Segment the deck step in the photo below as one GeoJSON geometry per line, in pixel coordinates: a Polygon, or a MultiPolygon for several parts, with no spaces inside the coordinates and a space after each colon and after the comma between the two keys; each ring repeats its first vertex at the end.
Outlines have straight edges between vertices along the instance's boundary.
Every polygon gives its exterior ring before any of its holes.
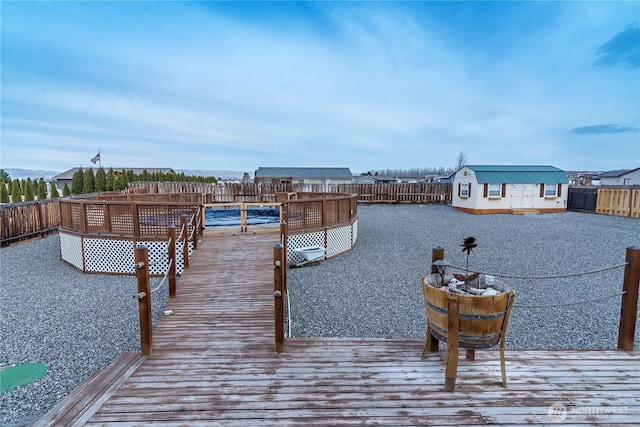
{"type": "Polygon", "coordinates": [[[540,210],[539,209],[531,208],[521,208],[517,209],[510,209],[510,213],[513,214],[519,215],[534,214],[539,214],[540,210]]]}
{"type": "Polygon", "coordinates": [[[147,358],[139,353],[128,352],[122,354],[107,367],[92,374],[71,393],[59,402],[43,417],[35,423],[33,427],[56,426],[65,426],[84,425],[89,418],[97,411],[104,402],[142,363],[147,358]]]}

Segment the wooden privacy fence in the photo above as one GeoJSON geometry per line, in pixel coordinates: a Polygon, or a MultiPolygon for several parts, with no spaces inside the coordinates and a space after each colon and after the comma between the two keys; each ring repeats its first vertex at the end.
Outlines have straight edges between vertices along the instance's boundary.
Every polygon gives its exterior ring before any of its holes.
{"type": "Polygon", "coordinates": [[[0,222],[1,244],[5,246],[18,241],[44,235],[56,230],[60,224],[60,216],[59,199],[50,199],[46,200],[7,204],[3,204],[0,208],[0,222]]]}
{"type": "Polygon", "coordinates": [[[606,186],[598,189],[598,193],[596,207],[596,213],[621,216],[640,218],[640,186],[628,186],[612,187],[606,186]]]}
{"type": "Polygon", "coordinates": [[[567,210],[582,212],[595,213],[598,195],[598,187],[594,186],[576,186],[574,187],[569,187],[567,199],[567,210]]]}
{"type": "Polygon", "coordinates": [[[452,199],[451,184],[441,183],[402,183],[380,184],[284,184],[255,183],[231,184],[172,182],[153,183],[148,182],[133,182],[129,184],[128,191],[133,194],[166,193],[194,193],[203,194],[203,203],[230,202],[242,201],[249,202],[276,202],[276,194],[283,193],[321,193],[358,194],[358,203],[450,203],[452,199]]]}

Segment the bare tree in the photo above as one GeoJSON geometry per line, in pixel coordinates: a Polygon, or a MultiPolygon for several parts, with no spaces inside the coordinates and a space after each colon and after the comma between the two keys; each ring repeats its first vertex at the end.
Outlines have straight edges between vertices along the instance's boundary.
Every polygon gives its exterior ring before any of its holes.
{"type": "Polygon", "coordinates": [[[464,152],[460,152],[457,157],[456,164],[456,170],[467,164],[468,160],[466,155],[464,152]]]}

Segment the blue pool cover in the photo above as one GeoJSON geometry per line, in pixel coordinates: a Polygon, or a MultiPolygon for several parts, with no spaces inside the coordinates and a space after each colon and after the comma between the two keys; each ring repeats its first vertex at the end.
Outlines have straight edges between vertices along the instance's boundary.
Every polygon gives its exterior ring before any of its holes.
{"type": "MultiPolygon", "coordinates": [[[[240,226],[240,208],[229,208],[227,209],[205,209],[205,226],[240,226]]],[[[280,213],[278,208],[261,208],[257,207],[247,209],[247,219],[248,225],[279,223],[280,219],[280,213]]]]}

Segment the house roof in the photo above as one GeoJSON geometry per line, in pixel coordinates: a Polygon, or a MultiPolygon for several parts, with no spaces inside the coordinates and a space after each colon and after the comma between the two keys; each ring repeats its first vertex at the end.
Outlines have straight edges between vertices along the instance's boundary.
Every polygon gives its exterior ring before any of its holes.
{"type": "MultiPolygon", "coordinates": [[[[172,168],[117,168],[113,167],[114,172],[120,172],[124,169],[126,171],[132,170],[136,174],[138,175],[144,172],[145,170],[149,173],[176,173],[172,168]]],[[[71,180],[74,174],[80,167],[75,167],[52,177],[51,180],[71,180]]],[[[111,168],[104,168],[106,172],[111,168]]],[[[90,169],[88,168],[83,168],[83,170],[90,169]]],[[[91,167],[96,170],[99,168],[95,168],[91,167]]]]}
{"type": "Polygon", "coordinates": [[[598,176],[601,178],[618,178],[630,173],[640,170],[640,168],[635,168],[637,169],[628,169],[620,170],[608,171],[603,173],[598,176]]]}
{"type": "Polygon", "coordinates": [[[312,179],[347,179],[351,180],[353,176],[349,168],[337,167],[332,168],[318,167],[259,167],[255,174],[255,178],[281,178],[312,179]]]}
{"type": "Polygon", "coordinates": [[[568,183],[568,179],[565,172],[558,168],[552,166],[532,165],[466,165],[475,172],[478,184],[487,183],[492,184],[507,183],[518,184],[541,183],[549,184],[564,183],[568,183]]]}

